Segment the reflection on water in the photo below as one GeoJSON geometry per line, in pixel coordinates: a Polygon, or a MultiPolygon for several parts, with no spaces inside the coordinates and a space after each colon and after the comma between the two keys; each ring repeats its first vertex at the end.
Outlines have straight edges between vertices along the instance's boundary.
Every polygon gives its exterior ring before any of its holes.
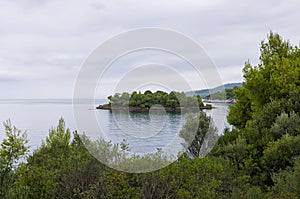
{"type": "Polygon", "coordinates": [[[163,115],[160,111],[151,113],[144,111],[133,111],[129,113],[125,111],[115,111],[113,112],[105,110],[97,110],[96,114],[98,118],[99,124],[106,136],[106,139],[111,140],[115,143],[119,143],[125,139],[129,144],[131,151],[135,153],[142,153],[155,152],[158,148],[162,148],[167,147],[167,151],[173,152],[176,151],[176,153],[183,149],[180,143],[183,141],[177,136],[179,132],[182,127],[182,120],[180,112],[166,112],[163,115]],[[108,122],[101,120],[101,118],[106,118],[104,117],[108,118],[108,122]],[[172,144],[172,146],[167,146],[168,144],[172,144]]]}
{"type": "MultiPolygon", "coordinates": [[[[173,154],[176,154],[183,149],[182,144],[183,140],[179,137],[179,133],[182,128],[185,119],[181,117],[186,114],[179,111],[168,111],[163,113],[154,111],[150,114],[146,111],[133,111],[129,112],[122,110],[117,111],[97,110],[96,114],[98,118],[99,124],[106,136],[106,140],[111,140],[115,143],[119,143],[125,139],[129,143],[131,150],[135,153],[140,153],[155,152],[157,148],[165,148],[173,154]],[[103,118],[108,118],[108,121],[101,119],[103,118]]],[[[230,127],[226,120],[226,116],[228,109],[228,104],[217,103],[219,104],[212,104],[215,108],[211,110],[205,110],[205,112],[213,118],[214,124],[218,129],[220,135],[226,127],[230,127]]]]}
{"type": "Polygon", "coordinates": [[[214,122],[214,124],[218,129],[218,133],[221,134],[222,134],[225,128],[227,128],[231,129],[231,125],[227,122],[226,116],[227,116],[229,110],[229,106],[231,106],[227,103],[212,103],[212,106],[216,108],[214,108],[210,110],[204,110],[204,113],[205,111],[207,115],[211,116],[214,122]]]}
{"type": "MultiPolygon", "coordinates": [[[[150,113],[143,111],[132,112],[125,114],[121,112],[114,114],[110,111],[106,110],[83,110],[85,114],[91,114],[96,115],[99,125],[107,137],[115,143],[120,143],[124,138],[128,142],[132,151],[137,153],[154,152],[158,148],[166,147],[171,151],[178,151],[182,149],[181,142],[183,141],[177,136],[182,127],[183,119],[180,112],[167,112],[163,113],[155,111],[150,113]]],[[[64,118],[67,126],[73,131],[77,129],[74,120],[72,105],[72,100],[0,100],[0,122],[11,119],[12,123],[22,130],[27,130],[30,141],[31,150],[36,149],[47,136],[49,128],[56,126],[60,117],[64,118]]],[[[226,120],[224,120],[228,110],[228,104],[212,104],[217,108],[210,110],[204,110],[209,115],[211,115],[215,124],[218,128],[219,134],[221,134],[225,126],[229,126],[226,120]]],[[[3,125],[0,125],[0,137],[1,141],[5,137],[3,125]]],[[[99,129],[92,129],[94,136],[97,137],[99,129]]],[[[95,105],[101,104],[105,101],[98,100],[95,105]]]]}

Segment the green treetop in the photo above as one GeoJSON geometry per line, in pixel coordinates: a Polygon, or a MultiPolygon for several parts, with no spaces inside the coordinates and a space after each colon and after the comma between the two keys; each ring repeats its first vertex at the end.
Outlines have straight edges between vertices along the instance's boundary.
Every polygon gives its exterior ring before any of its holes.
{"type": "Polygon", "coordinates": [[[132,94],[125,92],[121,94],[117,93],[112,96],[108,96],[109,104],[118,107],[126,106],[144,108],[149,108],[154,105],[158,104],[166,108],[190,107],[192,107],[203,106],[203,103],[199,95],[192,96],[188,96],[183,92],[177,92],[173,91],[169,93],[167,93],[163,91],[157,91],[153,93],[149,90],[148,90],[143,93],[134,91],[132,94]]]}

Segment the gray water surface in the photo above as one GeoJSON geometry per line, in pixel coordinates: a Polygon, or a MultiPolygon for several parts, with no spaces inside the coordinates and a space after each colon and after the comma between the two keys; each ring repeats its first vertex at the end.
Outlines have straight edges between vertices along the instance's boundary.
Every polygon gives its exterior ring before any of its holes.
{"type": "MultiPolygon", "coordinates": [[[[182,150],[182,141],[178,134],[182,127],[184,119],[180,113],[172,112],[166,112],[166,116],[162,119],[152,114],[154,118],[150,118],[149,114],[145,112],[130,112],[130,119],[133,124],[143,129],[144,137],[135,136],[140,132],[134,132],[142,130],[138,128],[131,128],[132,132],[123,127],[129,124],[125,114],[121,112],[117,114],[107,110],[86,109],[84,114],[93,114],[97,117],[98,123],[105,135],[107,140],[110,140],[114,143],[119,143],[125,139],[133,153],[141,153],[154,152],[158,148],[162,148],[167,147],[171,150],[178,151],[182,150]],[[152,127],[148,125],[152,122],[154,125],[162,127],[151,134],[147,136],[147,130],[152,127]]],[[[28,99],[24,100],[0,100],[0,121],[3,122],[8,119],[18,128],[28,133],[29,143],[31,147],[31,151],[39,147],[48,134],[49,129],[56,126],[60,117],[64,117],[67,126],[72,131],[76,130],[76,126],[73,115],[72,100],[68,99],[49,99],[45,100],[35,99],[28,99]]],[[[225,118],[228,110],[228,105],[219,103],[212,105],[217,108],[210,110],[204,110],[207,114],[212,116],[214,122],[218,129],[219,134],[222,134],[224,128],[229,126],[225,118]]],[[[5,137],[3,124],[0,127],[0,141],[5,137]]],[[[86,132],[87,135],[97,135],[98,128],[91,132],[86,132]]],[[[106,100],[96,100],[95,106],[106,102],[106,100]]],[[[83,99],[82,103],[86,103],[83,99]]]]}

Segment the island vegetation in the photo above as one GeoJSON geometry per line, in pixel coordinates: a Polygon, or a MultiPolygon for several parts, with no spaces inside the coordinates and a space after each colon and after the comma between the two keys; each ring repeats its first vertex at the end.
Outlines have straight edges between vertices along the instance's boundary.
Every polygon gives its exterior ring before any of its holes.
{"type": "MultiPolygon", "coordinates": [[[[200,151],[208,131],[215,132],[208,127],[211,119],[201,112],[199,117],[189,116],[180,134],[190,147],[178,159],[168,166],[162,169],[147,173],[128,173],[114,170],[98,161],[88,152],[83,143],[87,141],[87,137],[76,132],[71,136],[70,130],[66,128],[63,119],[59,120],[58,126],[51,129],[44,143],[31,154],[27,154],[28,150],[26,135],[15,127],[9,121],[5,123],[6,138],[2,142],[0,148],[0,198],[28,198],[32,199],[47,198],[152,198],[252,198],[260,199],[265,198],[293,198],[300,198],[300,48],[292,45],[277,34],[271,32],[268,36],[268,40],[261,43],[260,63],[254,67],[247,61],[244,67],[244,84],[233,91],[238,101],[230,107],[228,120],[233,126],[232,130],[227,129],[210,152],[204,156],[200,151]],[[201,126],[196,126],[197,132],[192,141],[189,135],[189,128],[199,119],[201,126]],[[26,160],[15,167],[20,158],[26,160]]],[[[158,152],[155,156],[139,157],[127,157],[123,155],[127,149],[126,144],[115,145],[109,142],[90,142],[96,148],[115,152],[108,154],[108,158],[117,159],[129,166],[132,161],[138,161],[143,162],[143,158],[157,158],[163,161],[168,161],[158,152]]]]}
{"type": "MultiPolygon", "coordinates": [[[[210,109],[213,107],[208,104],[204,106],[203,102],[199,95],[188,96],[183,92],[177,92],[173,91],[169,93],[162,91],[150,92],[152,91],[148,90],[143,93],[134,91],[134,92],[130,94],[126,92],[121,93],[123,94],[117,93],[108,97],[109,102],[108,104],[100,105],[96,109],[122,109],[129,108],[129,110],[148,110],[155,105],[159,105],[163,108],[167,110],[172,110],[195,109],[210,109]]],[[[160,107],[155,107],[158,108],[160,107]]]]}

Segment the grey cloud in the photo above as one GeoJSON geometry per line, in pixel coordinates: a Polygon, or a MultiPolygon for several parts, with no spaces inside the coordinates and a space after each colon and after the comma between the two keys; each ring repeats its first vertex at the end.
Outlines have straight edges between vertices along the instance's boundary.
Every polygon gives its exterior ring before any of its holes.
{"type": "Polygon", "coordinates": [[[13,77],[5,76],[0,75],[0,82],[3,82],[1,83],[6,82],[11,82],[18,81],[18,79],[13,77]]]}
{"type": "MultiPolygon", "coordinates": [[[[296,0],[288,0],[244,1],[230,0],[226,1],[216,0],[209,1],[203,0],[196,1],[192,0],[183,1],[179,0],[144,1],[134,0],[99,1],[93,0],[82,1],[36,0],[0,1],[0,71],[23,74],[17,77],[6,74],[1,75],[2,82],[11,80],[12,87],[18,87],[18,81],[13,81],[20,79],[28,81],[28,87],[28,92],[21,94],[29,98],[36,94],[29,91],[42,89],[36,85],[49,86],[49,93],[42,93],[46,96],[60,97],[66,93],[71,97],[73,83],[80,67],[92,50],[107,39],[121,32],[136,28],[153,26],[171,29],[178,31],[192,38],[203,46],[219,68],[224,82],[233,82],[242,80],[241,68],[248,59],[254,64],[258,64],[259,46],[260,41],[266,38],[267,33],[272,30],[281,34],[295,44],[299,44],[300,40],[299,11],[300,2],[296,0]],[[60,92],[55,92],[54,85],[59,85],[60,92]]],[[[10,86],[0,88],[3,92],[15,97],[19,95],[9,91],[10,86]]],[[[114,78],[120,77],[126,68],[122,70],[116,69],[112,71],[114,78]]],[[[140,64],[149,60],[135,60],[132,56],[133,61],[129,60],[123,63],[140,64]]],[[[180,62],[165,59],[165,61],[180,68],[180,62]]],[[[156,56],[157,59],[163,59],[165,56],[156,56]]]]}

